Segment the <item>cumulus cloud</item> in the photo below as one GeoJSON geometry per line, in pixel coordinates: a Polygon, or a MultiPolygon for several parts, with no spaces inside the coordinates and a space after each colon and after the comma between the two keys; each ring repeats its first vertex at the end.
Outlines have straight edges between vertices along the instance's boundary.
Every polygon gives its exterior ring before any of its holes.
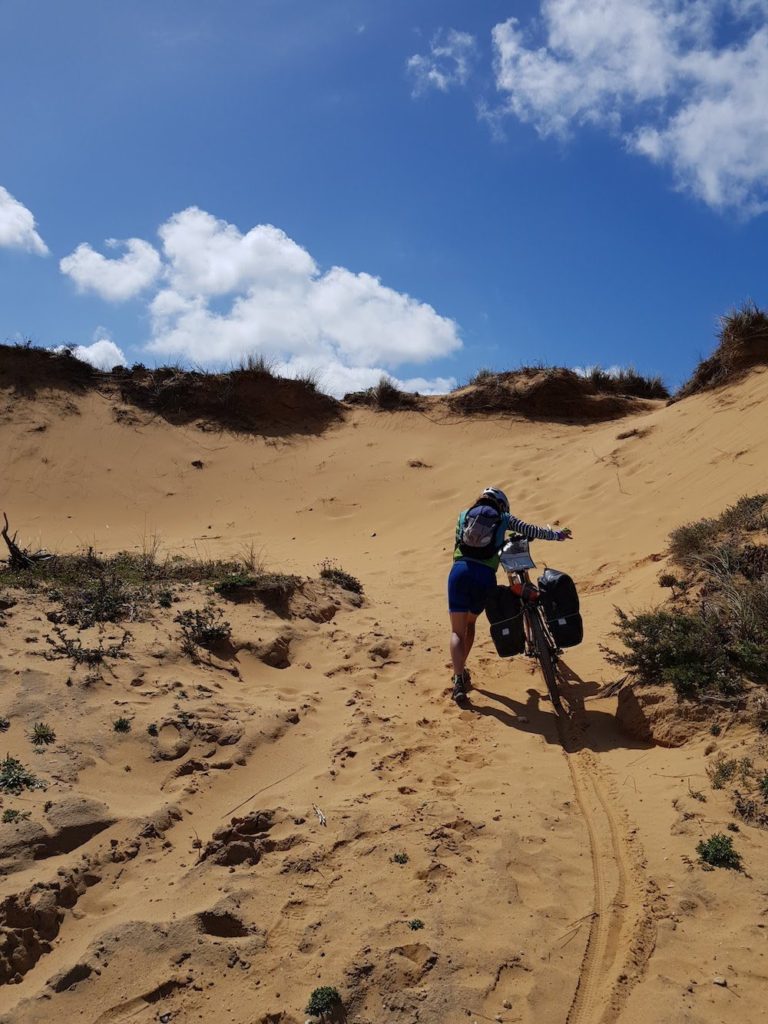
{"type": "Polygon", "coordinates": [[[452,86],[464,86],[468,80],[477,55],[477,44],[474,36],[468,33],[452,29],[438,32],[433,38],[428,53],[412,55],[406,62],[407,70],[413,81],[413,95],[420,95],[432,89],[447,92],[452,86]]]}
{"type": "MultiPolygon", "coordinates": [[[[125,257],[108,260],[84,244],[62,262],[62,270],[81,285],[109,298],[124,298],[155,282],[147,304],[152,333],[146,348],[157,357],[170,357],[209,367],[227,367],[252,354],[265,355],[291,375],[313,370],[331,393],[338,394],[376,383],[381,375],[404,365],[420,364],[448,355],[461,347],[457,324],[426,303],[389,287],[373,275],[335,266],[323,273],[308,252],[274,225],[258,225],[247,232],[192,206],[170,217],[159,229],[161,252],[139,239],[130,239],[125,257]],[[130,256],[137,256],[145,272],[140,274],[130,256]]],[[[418,379],[403,382],[405,386],[426,391],[448,389],[451,381],[418,379]]]]}
{"type": "Polygon", "coordinates": [[[623,134],[628,149],[672,169],[679,184],[714,208],[738,208],[747,213],[762,212],[768,205],[768,8],[761,0],[545,0],[541,0],[540,37],[523,29],[513,17],[493,28],[496,86],[504,94],[503,111],[533,125],[542,136],[566,137],[580,126],[593,125],[623,134]]]}
{"type": "Polygon", "coordinates": [[[65,346],[58,346],[52,350],[59,353],[68,350],[76,358],[91,365],[100,370],[107,371],[116,366],[127,366],[127,361],[125,355],[115,343],[107,338],[102,338],[89,345],[65,346]]]}
{"type": "Polygon", "coordinates": [[[124,246],[126,252],[120,257],[109,258],[96,251],[87,243],[80,244],[72,253],[61,260],[59,265],[62,272],[73,280],[79,291],[92,292],[109,301],[121,302],[133,298],[155,281],[161,270],[161,259],[156,249],[146,241],[136,238],[132,238],[123,242],[113,239],[106,240],[107,247],[116,249],[124,246]]]}
{"type": "Polygon", "coordinates": [[[38,255],[46,255],[49,250],[42,238],[37,231],[34,215],[4,187],[0,186],[0,247],[13,248],[19,248],[38,255]]]}
{"type": "Polygon", "coordinates": [[[292,378],[311,375],[316,379],[321,390],[338,397],[350,392],[365,390],[378,384],[382,377],[389,379],[402,390],[428,395],[443,394],[453,389],[457,383],[455,378],[429,378],[419,377],[402,379],[380,367],[352,366],[344,365],[329,352],[325,359],[319,362],[310,358],[298,358],[275,364],[274,369],[280,375],[292,378]]]}

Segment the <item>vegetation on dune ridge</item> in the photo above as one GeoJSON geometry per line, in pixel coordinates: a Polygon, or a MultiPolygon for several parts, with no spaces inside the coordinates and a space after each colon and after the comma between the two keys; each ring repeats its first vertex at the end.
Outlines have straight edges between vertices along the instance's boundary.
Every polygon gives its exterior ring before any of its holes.
{"type": "MultiPolygon", "coordinates": [[[[516,369],[505,371],[496,371],[486,368],[479,369],[468,381],[468,385],[479,387],[508,382],[514,383],[516,378],[530,379],[540,375],[558,376],[564,374],[574,376],[591,384],[596,394],[614,395],[632,398],[665,399],[670,398],[670,393],[660,376],[648,376],[641,374],[632,366],[608,371],[598,365],[592,366],[582,372],[559,366],[548,366],[544,364],[523,365],[516,369]]],[[[454,392],[462,390],[466,385],[454,388],[454,392]]]]}
{"type": "Polygon", "coordinates": [[[683,525],[670,534],[670,554],[680,569],[679,573],[664,572],[659,578],[660,585],[671,590],[670,605],[630,615],[619,609],[615,635],[623,644],[623,651],[607,650],[608,660],[628,670],[638,683],[670,683],[679,697],[694,700],[716,693],[728,698],[742,690],[746,679],[759,684],[768,682],[768,546],[758,539],[768,527],[768,494],[745,495],[718,516],[683,525]]]}
{"type": "Polygon", "coordinates": [[[246,433],[273,435],[319,433],[342,416],[342,404],[319,390],[317,376],[310,372],[292,379],[278,375],[268,361],[260,356],[250,356],[228,371],[209,371],[172,366],[151,369],[139,363],[129,368],[118,366],[109,371],[100,371],[78,359],[67,348],[58,353],[25,343],[21,344],[0,344],[0,388],[11,389],[15,396],[33,398],[42,390],[78,393],[97,391],[178,424],[197,422],[204,426],[246,433]]]}
{"type": "Polygon", "coordinates": [[[345,394],[343,400],[347,404],[366,406],[382,411],[418,410],[423,407],[424,403],[422,396],[415,392],[406,392],[388,376],[382,376],[376,385],[365,390],[345,394]]]}
{"type": "Polygon", "coordinates": [[[685,384],[676,392],[673,401],[738,380],[753,366],[768,363],[768,312],[760,308],[752,301],[747,301],[740,307],[734,309],[720,318],[718,330],[718,343],[711,356],[701,361],[685,384]]]}

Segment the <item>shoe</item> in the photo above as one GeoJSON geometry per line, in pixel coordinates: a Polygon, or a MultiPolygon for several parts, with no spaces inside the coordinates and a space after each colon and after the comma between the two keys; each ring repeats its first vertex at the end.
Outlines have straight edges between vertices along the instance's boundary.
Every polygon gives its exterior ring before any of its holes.
{"type": "Polygon", "coordinates": [[[464,679],[462,675],[454,675],[453,680],[453,686],[452,699],[458,704],[465,704],[467,697],[465,687],[464,679]]]}
{"type": "Polygon", "coordinates": [[[469,668],[465,668],[463,672],[464,686],[465,692],[468,692],[473,687],[471,675],[469,668]]]}

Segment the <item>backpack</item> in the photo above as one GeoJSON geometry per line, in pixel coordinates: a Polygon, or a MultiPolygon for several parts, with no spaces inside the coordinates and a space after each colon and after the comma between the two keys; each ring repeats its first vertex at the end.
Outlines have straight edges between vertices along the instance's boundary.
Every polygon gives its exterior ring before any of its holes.
{"type": "Polygon", "coordinates": [[[486,505],[477,505],[467,511],[464,520],[458,540],[458,545],[462,554],[470,558],[487,559],[496,555],[498,546],[496,542],[497,533],[502,522],[501,513],[493,507],[486,505]]]}

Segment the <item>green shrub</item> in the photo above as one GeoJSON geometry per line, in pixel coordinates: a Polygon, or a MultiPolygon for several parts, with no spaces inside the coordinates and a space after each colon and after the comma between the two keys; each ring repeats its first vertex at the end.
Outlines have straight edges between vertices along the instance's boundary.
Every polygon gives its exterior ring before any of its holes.
{"type": "Polygon", "coordinates": [[[721,867],[739,870],[741,866],[741,855],[734,849],[732,838],[721,833],[715,833],[706,840],[698,843],[696,849],[700,859],[704,863],[713,867],[721,867]]]}
{"type": "Polygon", "coordinates": [[[147,727],[147,732],[150,737],[157,737],[159,732],[158,727],[156,723],[150,723],[147,727]]]}
{"type": "Polygon", "coordinates": [[[421,919],[413,919],[408,922],[408,927],[413,931],[420,930],[424,928],[424,923],[421,919]]]}
{"type": "Polygon", "coordinates": [[[714,616],[691,615],[668,610],[654,610],[630,616],[617,608],[616,636],[627,649],[622,652],[606,650],[606,659],[632,673],[641,684],[670,683],[681,698],[694,698],[703,691],[714,690],[729,695],[739,691],[740,683],[728,645],[729,638],[720,621],[714,616]]]}
{"type": "Polygon", "coordinates": [[[364,590],[363,584],[356,578],[343,570],[331,560],[324,560],[320,565],[320,577],[333,583],[348,591],[361,595],[363,594],[364,590]]]}
{"type": "Polygon", "coordinates": [[[718,521],[721,528],[730,531],[742,531],[749,532],[768,528],[768,493],[760,493],[753,495],[744,495],[722,513],[718,521]]]}
{"type": "Polygon", "coordinates": [[[342,1003],[341,997],[338,991],[335,987],[327,986],[322,986],[314,989],[310,996],[305,1012],[313,1016],[317,1016],[324,1020],[328,1014],[332,1014],[340,1010],[342,1003]]]}
{"type": "Polygon", "coordinates": [[[715,762],[707,767],[707,771],[713,789],[720,789],[724,788],[726,782],[730,781],[735,774],[739,763],[734,759],[728,759],[723,755],[719,755],[715,762]]]}
{"type": "Polygon", "coordinates": [[[52,631],[58,638],[58,643],[49,634],[44,637],[52,648],[51,652],[47,652],[45,657],[50,660],[61,658],[69,658],[77,665],[82,664],[92,667],[103,663],[106,658],[113,659],[128,658],[126,647],[133,638],[131,632],[125,631],[119,643],[104,646],[101,636],[97,647],[84,647],[80,637],[69,638],[60,627],[56,626],[52,631]]]}
{"type": "Polygon", "coordinates": [[[32,773],[17,759],[8,755],[0,763],[0,791],[14,795],[19,795],[25,790],[46,789],[45,784],[32,773]]]}
{"type": "Polygon", "coordinates": [[[113,730],[118,733],[125,734],[129,733],[132,727],[131,722],[128,718],[122,716],[113,721],[113,730]]]}
{"type": "Polygon", "coordinates": [[[408,863],[409,859],[407,852],[398,852],[392,856],[392,861],[400,865],[404,865],[408,863]]]}
{"type": "Polygon", "coordinates": [[[761,796],[764,801],[768,802],[768,774],[763,775],[758,784],[758,788],[761,796]]]}
{"type": "Polygon", "coordinates": [[[678,563],[689,567],[695,563],[697,558],[707,553],[711,548],[717,532],[717,525],[715,520],[709,519],[704,519],[677,527],[670,535],[670,552],[672,556],[678,563]]]}

